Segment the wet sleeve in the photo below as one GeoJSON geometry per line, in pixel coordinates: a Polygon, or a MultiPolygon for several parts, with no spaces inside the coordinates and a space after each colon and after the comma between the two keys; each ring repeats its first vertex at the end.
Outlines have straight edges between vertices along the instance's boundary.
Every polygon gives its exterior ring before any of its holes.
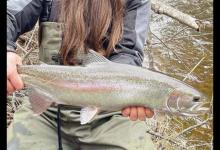
{"type": "Polygon", "coordinates": [[[29,31],[33,28],[37,21],[40,15],[42,10],[42,6],[43,0],[7,0],[7,51],[15,52],[16,46],[16,41],[19,36],[24,33],[29,31]]]}
{"type": "Polygon", "coordinates": [[[127,64],[139,66],[142,66],[142,64],[144,56],[144,52],[143,52],[149,26],[151,7],[151,5],[150,0],[127,0],[126,4],[126,8],[125,12],[124,21],[123,35],[121,40],[116,46],[116,50],[110,55],[109,59],[114,62],[127,64]]]}

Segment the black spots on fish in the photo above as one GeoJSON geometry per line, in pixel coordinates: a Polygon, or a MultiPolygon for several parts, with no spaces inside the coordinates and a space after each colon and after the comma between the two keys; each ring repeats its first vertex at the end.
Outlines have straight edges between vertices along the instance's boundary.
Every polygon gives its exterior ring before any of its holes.
{"type": "Polygon", "coordinates": [[[139,140],[143,140],[144,138],[144,136],[139,136],[138,138],[139,140]]]}

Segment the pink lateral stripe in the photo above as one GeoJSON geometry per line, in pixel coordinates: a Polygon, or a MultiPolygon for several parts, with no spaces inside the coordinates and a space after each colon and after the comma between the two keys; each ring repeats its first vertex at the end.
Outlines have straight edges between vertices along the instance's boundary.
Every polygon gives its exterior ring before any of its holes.
{"type": "Polygon", "coordinates": [[[97,91],[95,92],[100,91],[110,91],[122,89],[119,87],[121,86],[116,84],[114,85],[101,82],[92,82],[80,83],[74,82],[60,81],[56,81],[53,83],[57,85],[55,86],[58,86],[62,88],[65,88],[74,90],[83,91],[92,92],[97,91]]]}

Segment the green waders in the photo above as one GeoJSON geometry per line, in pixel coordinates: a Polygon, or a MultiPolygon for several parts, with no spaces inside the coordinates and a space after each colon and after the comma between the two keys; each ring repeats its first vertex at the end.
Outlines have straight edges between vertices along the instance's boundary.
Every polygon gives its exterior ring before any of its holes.
{"type": "MultiPolygon", "coordinates": [[[[63,150],[123,150],[121,149],[130,150],[153,150],[157,148],[153,143],[149,134],[146,133],[147,127],[144,121],[130,121],[129,118],[121,116],[121,112],[103,112],[96,116],[94,120],[90,123],[85,125],[80,125],[79,119],[80,113],[80,108],[69,106],[62,106],[59,114],[57,107],[50,107],[47,111],[42,114],[37,116],[33,114],[27,95],[26,97],[22,97],[23,105],[14,115],[13,123],[8,127],[7,146],[7,150],[57,150],[60,148],[59,141],[62,142],[62,146],[63,150]],[[61,140],[57,139],[61,136],[61,140]]],[[[61,25],[57,23],[45,22],[40,25],[41,32],[40,36],[40,60],[49,64],[57,64],[56,59],[57,51],[60,47],[61,40],[62,38],[61,25]]]]}

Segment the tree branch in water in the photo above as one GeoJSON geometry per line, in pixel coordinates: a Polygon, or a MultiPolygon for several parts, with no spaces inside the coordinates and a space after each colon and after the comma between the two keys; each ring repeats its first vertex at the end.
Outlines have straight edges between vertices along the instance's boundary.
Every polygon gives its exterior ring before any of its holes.
{"type": "Polygon", "coordinates": [[[179,21],[179,22],[188,26],[198,31],[206,30],[214,28],[211,22],[207,21],[205,21],[199,20],[191,16],[176,9],[163,3],[158,1],[159,0],[151,0],[152,7],[151,7],[154,12],[159,14],[163,14],[168,16],[174,19],[179,21]]]}

